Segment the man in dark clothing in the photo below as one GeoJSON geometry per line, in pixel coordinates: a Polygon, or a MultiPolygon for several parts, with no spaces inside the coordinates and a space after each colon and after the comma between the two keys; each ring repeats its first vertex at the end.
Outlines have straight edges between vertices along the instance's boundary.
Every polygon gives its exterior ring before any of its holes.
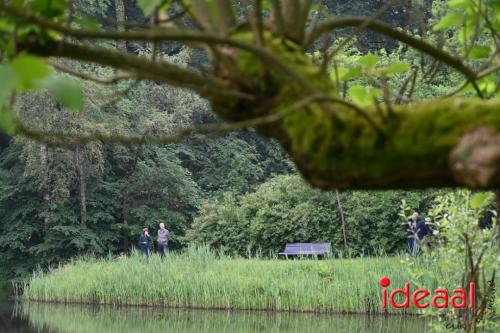
{"type": "Polygon", "coordinates": [[[165,253],[166,249],[167,250],[169,238],[169,232],[165,227],[164,223],[160,223],[159,226],[157,241],[158,245],[158,251],[162,259],[163,257],[164,259],[165,253]]]}
{"type": "Polygon", "coordinates": [[[151,254],[152,240],[149,234],[148,228],[143,228],[143,232],[139,238],[139,247],[141,251],[142,254],[148,256],[151,254]]]}
{"type": "Polygon", "coordinates": [[[436,233],[432,231],[429,225],[430,221],[431,223],[431,219],[432,218],[428,217],[423,221],[419,221],[416,225],[415,230],[415,237],[413,246],[412,255],[416,255],[421,245],[423,244],[429,248],[430,248],[430,245],[428,241],[424,239],[426,235],[427,236],[431,236],[436,233]]]}
{"type": "Polygon", "coordinates": [[[409,254],[413,254],[413,248],[415,236],[415,228],[418,222],[420,222],[418,212],[413,212],[412,216],[405,222],[402,225],[403,231],[405,232],[407,239],[407,249],[409,254]]]}

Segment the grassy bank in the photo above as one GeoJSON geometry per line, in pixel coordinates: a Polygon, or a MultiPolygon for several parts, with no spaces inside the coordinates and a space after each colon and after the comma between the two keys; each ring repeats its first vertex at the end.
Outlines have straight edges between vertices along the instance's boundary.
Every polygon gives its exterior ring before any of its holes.
{"type": "MultiPolygon", "coordinates": [[[[203,249],[189,249],[185,254],[171,255],[163,263],[157,255],[147,259],[136,255],[128,258],[114,259],[90,259],[78,260],[48,273],[35,273],[24,290],[23,297],[28,300],[55,302],[125,305],[173,306],[236,309],[251,309],[289,311],[348,312],[381,313],[381,292],[377,280],[386,274],[393,281],[391,286],[401,286],[409,279],[406,268],[398,257],[359,258],[355,259],[299,260],[294,261],[234,258],[216,255],[203,249]]],[[[437,281],[420,281],[429,288],[437,287],[437,281]]]]}

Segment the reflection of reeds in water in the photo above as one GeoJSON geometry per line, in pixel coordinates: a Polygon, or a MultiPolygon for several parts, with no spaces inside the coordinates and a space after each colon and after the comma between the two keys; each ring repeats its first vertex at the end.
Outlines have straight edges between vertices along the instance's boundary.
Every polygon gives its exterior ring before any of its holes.
{"type": "Polygon", "coordinates": [[[426,323],[423,319],[395,316],[387,318],[359,315],[298,314],[255,312],[238,312],[195,310],[162,309],[144,308],[118,308],[107,306],[98,307],[70,305],[42,304],[35,304],[31,303],[22,305],[22,313],[36,330],[48,330],[61,333],[84,333],[95,332],[118,333],[191,332],[195,333],[206,332],[238,333],[243,332],[312,332],[316,333],[325,332],[387,333],[391,332],[420,333],[425,332],[426,323]]]}
{"type": "MultiPolygon", "coordinates": [[[[406,268],[397,257],[318,260],[297,260],[291,261],[219,257],[203,248],[189,250],[183,255],[170,255],[164,263],[157,255],[148,259],[136,255],[129,258],[113,259],[95,259],[79,260],[46,274],[38,274],[33,277],[24,292],[24,299],[57,302],[124,305],[161,305],[208,308],[243,309],[258,309],[292,311],[381,313],[381,289],[378,283],[380,277],[386,275],[393,281],[391,288],[402,287],[409,279],[406,268]]],[[[437,280],[420,281],[428,290],[437,287],[437,280]]],[[[402,313],[400,309],[389,310],[394,313],[402,313]]],[[[448,277],[436,271],[435,276],[448,277]]]]}

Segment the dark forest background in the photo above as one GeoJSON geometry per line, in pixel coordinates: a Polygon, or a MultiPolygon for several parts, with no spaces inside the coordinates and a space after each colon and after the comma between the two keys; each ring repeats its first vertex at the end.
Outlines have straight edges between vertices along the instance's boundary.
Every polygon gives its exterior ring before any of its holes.
{"type": "MultiPolygon", "coordinates": [[[[338,201],[335,192],[323,192],[309,187],[300,177],[288,157],[276,143],[262,138],[250,129],[207,139],[194,135],[176,144],[127,146],[116,144],[94,143],[67,150],[51,147],[20,137],[10,138],[0,133],[0,264],[6,277],[23,276],[35,268],[58,264],[78,255],[90,254],[101,255],[127,253],[134,246],[143,227],[150,227],[154,236],[158,223],[165,222],[171,233],[171,250],[179,250],[192,243],[202,243],[242,255],[259,252],[266,254],[278,251],[288,242],[331,241],[335,251],[345,251],[338,201]]],[[[68,111],[43,92],[26,94],[17,100],[18,115],[28,123],[54,130],[80,131],[96,129],[153,135],[174,133],[175,129],[218,121],[205,101],[187,91],[155,84],[126,81],[104,87],[84,82],[85,110],[82,114],[68,111]]],[[[408,206],[426,213],[436,192],[404,191],[345,191],[340,193],[340,202],[344,211],[348,251],[353,255],[383,251],[390,254],[404,249],[404,236],[401,230],[400,204],[404,199],[408,206]]],[[[75,0],[76,11],[97,18],[104,28],[116,21],[145,22],[134,0],[75,0]]],[[[435,3],[427,1],[401,1],[379,18],[391,24],[423,35],[428,25],[427,18],[435,3]]],[[[376,34],[362,32],[348,48],[355,56],[370,53],[382,54],[389,60],[393,57],[427,61],[411,51],[376,34]]],[[[325,1],[324,15],[371,15],[382,6],[382,1],[371,0],[349,1],[325,1]]],[[[161,49],[164,57],[170,61],[207,71],[207,59],[202,53],[186,49],[175,43],[163,43],[161,49]]],[[[444,68],[440,68],[431,80],[417,84],[414,94],[423,97],[459,81],[444,68]]],[[[61,64],[90,74],[113,75],[112,70],[92,65],[68,62],[61,64]]],[[[147,53],[149,45],[122,43],[104,46],[122,48],[135,53],[147,53]]],[[[330,36],[330,44],[353,31],[345,30],[343,34],[330,36]]]]}

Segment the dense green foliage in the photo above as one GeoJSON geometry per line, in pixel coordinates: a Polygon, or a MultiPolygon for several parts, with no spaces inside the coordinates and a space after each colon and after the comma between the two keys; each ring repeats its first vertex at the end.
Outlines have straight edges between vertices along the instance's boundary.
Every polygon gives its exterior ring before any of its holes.
{"type": "MultiPolygon", "coordinates": [[[[88,145],[73,151],[56,149],[20,138],[15,139],[0,154],[0,247],[12,271],[18,275],[28,272],[37,265],[55,264],[79,254],[88,253],[102,254],[129,251],[144,226],[155,229],[160,221],[165,221],[171,232],[171,249],[177,249],[185,245],[184,235],[194,216],[201,198],[218,195],[221,191],[228,190],[238,193],[249,190],[275,173],[288,173],[293,168],[277,145],[267,142],[250,132],[231,134],[198,144],[190,144],[196,137],[177,145],[130,147],[110,144],[88,145]]],[[[57,113],[65,115],[58,125],[78,131],[80,126],[71,121],[75,117],[86,117],[85,121],[99,121],[103,127],[113,123],[128,132],[165,132],[200,121],[216,121],[201,102],[193,109],[195,97],[183,91],[169,91],[159,87],[140,85],[115,107],[110,107],[106,118],[97,120],[91,112],[84,116],[38,104],[29,96],[22,100],[27,119],[34,122],[47,122],[57,113]],[[189,114],[184,103],[190,103],[189,114]]]]}
{"type": "Polygon", "coordinates": [[[188,235],[190,241],[200,244],[207,244],[216,249],[223,247],[225,251],[242,255],[259,252],[265,255],[281,251],[285,243],[300,242],[332,242],[334,252],[348,252],[353,255],[380,253],[395,253],[404,250],[405,237],[401,227],[402,221],[399,216],[399,207],[403,199],[414,209],[427,213],[433,195],[427,192],[384,191],[386,192],[366,191],[343,192],[339,199],[344,210],[348,250],[344,247],[340,214],[335,192],[325,192],[310,188],[298,175],[291,176],[278,176],[259,186],[255,191],[238,196],[228,193],[222,197],[207,199],[203,203],[188,235]]]}
{"type": "MultiPolygon", "coordinates": [[[[184,234],[196,213],[200,199],[226,191],[241,192],[249,190],[275,173],[289,173],[293,168],[278,146],[260,138],[250,131],[230,134],[195,144],[196,135],[176,145],[150,146],[128,146],[108,144],[89,144],[74,150],[55,148],[19,137],[14,138],[0,153],[0,246],[10,274],[20,276],[29,272],[38,265],[45,267],[85,253],[101,254],[127,252],[131,249],[143,227],[155,229],[160,221],[165,221],[171,233],[171,249],[178,249],[185,245],[184,234]]],[[[168,133],[193,124],[217,121],[200,98],[180,89],[168,89],[152,83],[133,84],[134,89],[123,93],[130,87],[125,83],[103,89],[97,84],[85,83],[84,88],[91,97],[84,113],[75,113],[63,108],[44,93],[25,94],[18,102],[19,113],[26,121],[47,128],[63,128],[77,133],[92,128],[113,128],[124,133],[168,133]],[[111,105],[109,99],[117,99],[111,105]]],[[[183,52],[170,58],[175,62],[189,62],[190,54],[183,52]]],[[[100,73],[105,69],[73,64],[90,73],[100,73]]]]}
{"type": "MultiPolygon", "coordinates": [[[[78,260],[47,273],[34,274],[24,292],[23,296],[26,300],[127,305],[164,305],[212,308],[261,309],[295,311],[341,312],[356,312],[381,313],[381,295],[378,281],[381,276],[389,275],[395,285],[403,285],[409,278],[406,267],[400,263],[401,257],[341,258],[326,260],[278,261],[274,259],[266,260],[257,258],[247,259],[234,258],[222,255],[218,256],[206,248],[191,248],[183,255],[171,255],[163,262],[158,255],[148,259],[139,255],[126,258],[78,260]]],[[[438,286],[438,279],[420,279],[422,284],[431,289],[438,286]]],[[[427,270],[436,270],[439,276],[446,276],[436,265],[422,263],[427,270]]],[[[402,313],[397,309],[388,309],[389,312],[402,313]]]]}
{"type": "Polygon", "coordinates": [[[440,286],[449,290],[455,288],[457,281],[462,281],[462,287],[469,282],[474,282],[477,290],[476,308],[474,313],[466,311],[458,311],[446,308],[442,309],[428,308],[423,310],[424,314],[438,318],[433,324],[433,328],[439,332],[446,331],[447,327],[462,327],[467,331],[473,330],[476,326],[486,332],[497,332],[500,327],[498,315],[500,308],[500,299],[496,290],[496,282],[500,276],[498,269],[500,262],[498,254],[498,245],[493,228],[486,228],[482,225],[485,211],[490,213],[494,199],[493,192],[478,192],[474,193],[464,190],[458,190],[437,197],[433,206],[435,221],[441,232],[434,244],[440,247],[439,251],[430,251],[424,245],[423,250],[423,257],[416,260],[406,261],[409,267],[410,275],[414,277],[440,278],[435,271],[423,269],[420,264],[420,260],[439,262],[443,270],[449,272],[451,278],[440,280],[440,286]],[[478,318],[474,321],[469,319],[478,318]]]}

